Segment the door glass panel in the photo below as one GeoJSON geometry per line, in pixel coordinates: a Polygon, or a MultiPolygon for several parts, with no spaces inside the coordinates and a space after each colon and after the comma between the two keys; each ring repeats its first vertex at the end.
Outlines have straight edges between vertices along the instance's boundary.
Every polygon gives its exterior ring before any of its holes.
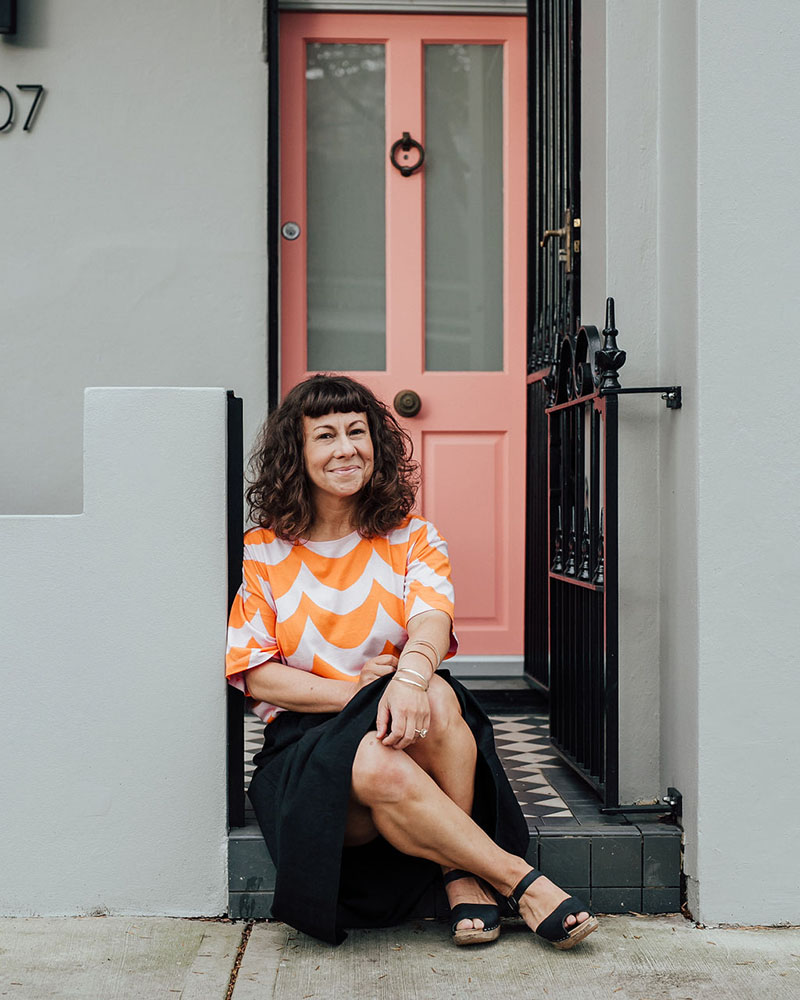
{"type": "Polygon", "coordinates": [[[499,45],[430,44],[425,47],[425,103],[426,369],[439,371],[466,370],[498,371],[503,368],[503,130],[502,117],[503,47],[499,45]]]}
{"type": "Polygon", "coordinates": [[[308,43],[306,53],[307,117],[307,206],[308,370],[385,370],[385,46],[376,44],[308,43]]]}

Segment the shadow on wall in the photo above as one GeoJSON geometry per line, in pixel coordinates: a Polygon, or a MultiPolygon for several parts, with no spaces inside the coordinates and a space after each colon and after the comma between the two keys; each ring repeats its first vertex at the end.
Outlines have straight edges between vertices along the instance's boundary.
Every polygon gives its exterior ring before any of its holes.
{"type": "Polygon", "coordinates": [[[53,0],[17,0],[16,23],[17,29],[14,35],[0,36],[4,44],[15,47],[34,48],[45,48],[49,41],[49,30],[53,0]]]}

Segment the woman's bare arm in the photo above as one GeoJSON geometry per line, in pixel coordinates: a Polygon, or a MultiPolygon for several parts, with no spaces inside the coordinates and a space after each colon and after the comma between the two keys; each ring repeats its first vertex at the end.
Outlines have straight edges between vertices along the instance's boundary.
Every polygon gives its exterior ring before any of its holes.
{"type": "MultiPolygon", "coordinates": [[[[377,677],[395,670],[397,659],[388,655],[381,655],[367,662],[356,682],[323,677],[274,661],[270,661],[247,672],[246,679],[248,692],[252,698],[293,711],[315,713],[339,712],[362,687],[377,677]]],[[[450,617],[444,611],[427,611],[413,617],[408,622],[409,645],[413,639],[423,639],[435,645],[440,661],[449,650],[451,625],[450,617]]],[[[433,671],[429,661],[425,656],[410,650],[402,655],[402,663],[429,677],[433,671]]],[[[405,694],[410,694],[413,689],[404,684],[405,694]]]]}
{"type": "Polygon", "coordinates": [[[425,675],[429,682],[434,670],[434,665],[431,661],[435,658],[441,663],[449,649],[452,623],[450,618],[444,611],[432,610],[413,616],[407,624],[408,640],[400,658],[399,669],[405,666],[425,675]],[[422,644],[414,649],[414,642],[421,639],[435,648],[436,653],[427,645],[422,644]]]}
{"type": "Polygon", "coordinates": [[[363,686],[380,676],[393,671],[398,659],[385,653],[366,662],[359,677],[349,681],[323,677],[274,661],[270,661],[249,671],[246,677],[248,692],[254,699],[292,711],[315,713],[339,712],[363,686]]]}
{"type": "Polygon", "coordinates": [[[426,646],[422,646],[423,653],[409,648],[415,640],[424,640],[434,646],[436,651],[435,658],[441,661],[450,647],[451,619],[444,611],[433,610],[411,617],[407,626],[409,638],[398,663],[397,676],[387,687],[378,706],[377,717],[377,737],[387,746],[404,749],[413,743],[420,731],[427,731],[430,719],[430,712],[427,694],[421,687],[429,683],[434,671],[431,659],[435,654],[426,646]],[[401,673],[404,666],[412,669],[415,673],[401,673]]]}

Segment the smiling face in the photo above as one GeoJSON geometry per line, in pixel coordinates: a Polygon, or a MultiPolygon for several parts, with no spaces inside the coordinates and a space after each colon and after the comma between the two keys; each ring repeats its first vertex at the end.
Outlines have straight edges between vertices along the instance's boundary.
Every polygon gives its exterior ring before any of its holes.
{"type": "Polygon", "coordinates": [[[374,465],[373,445],[365,413],[342,413],[332,412],[319,417],[303,417],[304,445],[304,455],[306,470],[316,503],[326,495],[332,498],[342,498],[355,497],[370,479],[374,465]]]}

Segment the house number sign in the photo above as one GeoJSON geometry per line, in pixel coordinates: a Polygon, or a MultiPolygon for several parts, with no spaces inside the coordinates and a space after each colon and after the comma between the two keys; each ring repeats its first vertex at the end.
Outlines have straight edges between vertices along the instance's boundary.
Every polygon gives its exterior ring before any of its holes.
{"type": "MultiPolygon", "coordinates": [[[[15,101],[10,90],[0,84],[0,133],[9,131],[13,128],[15,121],[15,101]]],[[[28,108],[26,117],[23,126],[23,131],[31,131],[45,88],[40,84],[33,84],[25,85],[17,84],[16,89],[21,92],[23,96],[27,96],[28,92],[33,93],[33,99],[28,108]]],[[[17,101],[23,103],[18,95],[17,101]]]]}

